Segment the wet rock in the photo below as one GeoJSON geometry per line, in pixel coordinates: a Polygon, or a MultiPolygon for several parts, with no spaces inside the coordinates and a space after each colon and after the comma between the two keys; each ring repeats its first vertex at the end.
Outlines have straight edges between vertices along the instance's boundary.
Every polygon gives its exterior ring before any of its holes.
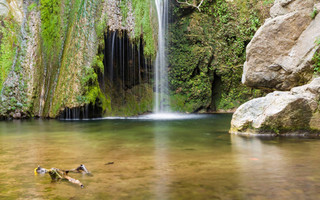
{"type": "Polygon", "coordinates": [[[13,118],[16,119],[21,119],[21,113],[19,112],[14,114],[13,113],[13,118]]]}
{"type": "Polygon", "coordinates": [[[316,5],[314,0],[277,0],[270,11],[272,18],[268,19],[265,23],[256,33],[254,37],[247,47],[247,56],[243,73],[242,82],[250,87],[261,88],[266,88],[278,90],[289,90],[294,87],[307,83],[312,77],[313,71],[311,61],[315,53],[320,46],[315,44],[320,35],[320,15],[317,15],[313,20],[310,15],[316,5]]]}
{"type": "Polygon", "coordinates": [[[315,79],[309,84],[291,89],[291,91],[277,91],[269,94],[265,97],[254,99],[240,106],[234,114],[232,120],[230,133],[235,134],[241,134],[278,133],[276,134],[285,133],[289,133],[295,131],[320,131],[320,116],[318,103],[320,99],[320,78],[315,79]]]}

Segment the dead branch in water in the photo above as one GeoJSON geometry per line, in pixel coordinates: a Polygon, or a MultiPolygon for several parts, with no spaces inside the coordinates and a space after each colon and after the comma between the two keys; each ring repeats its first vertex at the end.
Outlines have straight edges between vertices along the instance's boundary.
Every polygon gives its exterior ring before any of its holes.
{"type": "Polygon", "coordinates": [[[49,173],[50,176],[53,182],[54,181],[66,180],[74,184],[79,185],[82,189],[84,186],[80,181],[69,176],[68,175],[69,172],[81,173],[91,175],[91,174],[82,163],[80,166],[75,169],[69,170],[61,170],[56,168],[52,168],[49,170],[46,169],[39,166],[34,170],[35,174],[42,174],[49,173]]]}
{"type": "Polygon", "coordinates": [[[78,180],[73,178],[69,177],[66,172],[64,172],[61,170],[54,168],[50,169],[52,170],[48,170],[50,176],[53,181],[67,180],[72,183],[78,185],[82,188],[85,186],[78,180]]]}

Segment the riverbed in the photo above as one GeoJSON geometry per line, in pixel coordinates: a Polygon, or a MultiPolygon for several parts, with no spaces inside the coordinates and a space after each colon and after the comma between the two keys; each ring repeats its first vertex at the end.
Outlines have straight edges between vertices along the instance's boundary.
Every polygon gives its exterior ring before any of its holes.
{"type": "Polygon", "coordinates": [[[320,140],[303,138],[251,138],[229,135],[228,130],[230,126],[231,114],[208,114],[179,118],[172,118],[168,120],[164,118],[155,119],[151,117],[131,118],[108,118],[96,120],[74,121],[44,120],[14,121],[0,121],[0,199],[198,199],[320,199],[320,158],[319,154],[320,140]],[[73,169],[83,163],[93,176],[78,174],[69,174],[84,184],[84,189],[67,182],[52,182],[49,175],[34,175],[34,169],[39,165],[45,168],[73,169]]]}

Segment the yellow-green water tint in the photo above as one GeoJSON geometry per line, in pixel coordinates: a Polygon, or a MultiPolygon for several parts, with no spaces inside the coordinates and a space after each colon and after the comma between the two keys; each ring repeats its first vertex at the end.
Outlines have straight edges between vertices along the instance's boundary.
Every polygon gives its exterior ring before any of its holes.
{"type": "Polygon", "coordinates": [[[320,199],[320,172],[319,168],[320,160],[319,152],[320,140],[290,138],[290,139],[277,138],[271,139],[245,138],[237,136],[231,136],[227,133],[232,115],[202,115],[202,117],[177,120],[112,119],[92,121],[58,121],[54,120],[46,121],[41,120],[0,122],[0,199],[180,199],[320,199]],[[92,172],[93,176],[88,176],[77,174],[71,174],[74,178],[78,179],[85,185],[84,189],[67,182],[52,183],[48,174],[35,176],[32,170],[39,165],[46,168],[54,167],[64,169],[72,169],[81,164],[85,164],[88,170],[92,172]],[[114,165],[104,165],[109,162],[114,162],[114,165]]]}

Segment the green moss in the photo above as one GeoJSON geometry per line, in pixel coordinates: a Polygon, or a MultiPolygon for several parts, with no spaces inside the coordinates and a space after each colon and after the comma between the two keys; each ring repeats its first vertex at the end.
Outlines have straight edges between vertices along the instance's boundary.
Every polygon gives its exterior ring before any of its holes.
{"type": "Polygon", "coordinates": [[[104,54],[100,54],[98,55],[94,58],[93,65],[94,67],[99,69],[99,70],[103,75],[104,71],[104,63],[103,65],[104,54]]]}
{"type": "MultiPolygon", "coordinates": [[[[249,42],[261,24],[260,22],[264,17],[265,11],[260,9],[263,5],[261,1],[250,0],[240,1],[233,1],[217,0],[215,1],[205,1],[201,7],[201,13],[196,10],[191,11],[184,7],[175,8],[175,19],[170,28],[170,42],[169,57],[170,69],[169,74],[170,88],[174,95],[180,97],[184,97],[186,111],[189,112],[191,107],[195,110],[202,109],[230,109],[238,106],[242,103],[253,97],[260,96],[263,92],[249,89],[241,84],[242,66],[246,58],[246,46],[249,42]]],[[[175,100],[171,106],[180,110],[184,107],[174,105],[175,100]]],[[[181,100],[176,102],[181,104],[181,100]]]]}
{"type": "Polygon", "coordinates": [[[155,45],[154,34],[151,23],[150,11],[151,5],[151,1],[149,0],[132,0],[132,3],[135,16],[135,39],[139,39],[141,35],[143,36],[144,44],[144,52],[146,56],[155,56],[156,50],[155,45]]]}
{"type": "Polygon", "coordinates": [[[43,41],[43,46],[44,46],[43,50],[46,52],[47,58],[49,61],[54,58],[53,56],[59,52],[61,48],[62,43],[61,38],[62,29],[61,28],[61,1],[59,0],[40,0],[41,22],[41,34],[43,41]]]}
{"type": "Polygon", "coordinates": [[[119,97],[119,99],[115,97],[111,100],[112,104],[112,108],[106,111],[105,115],[108,116],[132,116],[144,114],[144,113],[152,111],[153,103],[152,105],[153,97],[153,89],[151,85],[147,84],[139,84],[141,85],[137,85],[132,88],[125,91],[121,91],[123,92],[119,97]]]}
{"type": "Polygon", "coordinates": [[[92,103],[94,106],[97,102],[95,101],[99,100],[100,105],[99,106],[101,107],[103,112],[104,112],[111,109],[110,104],[110,100],[109,102],[101,91],[99,86],[94,86],[96,87],[91,87],[86,93],[86,94],[83,99],[86,104],[88,104],[92,103]]]}
{"type": "MultiPolygon", "coordinates": [[[[315,53],[312,61],[313,65],[312,65],[314,69],[314,73],[317,74],[319,74],[320,72],[320,47],[316,53],[315,53]]],[[[315,42],[318,47],[320,46],[320,39],[317,39],[319,40],[315,40],[317,41],[315,42]]]]}
{"type": "Polygon", "coordinates": [[[316,15],[317,17],[318,11],[315,7],[310,15],[311,18],[314,19],[315,19],[316,15]]]}
{"type": "Polygon", "coordinates": [[[120,3],[120,8],[122,16],[122,20],[123,18],[122,23],[124,27],[126,24],[126,18],[127,20],[129,10],[127,4],[127,0],[121,0],[120,3]]]}
{"type": "Polygon", "coordinates": [[[37,3],[34,2],[28,6],[28,10],[29,12],[33,10],[37,7],[37,3]]]}
{"type": "Polygon", "coordinates": [[[1,23],[4,25],[0,27],[0,34],[2,35],[0,47],[0,91],[1,91],[3,83],[6,79],[12,67],[13,62],[17,47],[18,43],[18,39],[17,35],[18,29],[19,31],[18,24],[14,22],[12,17],[10,17],[4,20],[1,20],[1,23]]]}
{"type": "MultiPolygon", "coordinates": [[[[170,100],[171,110],[175,112],[185,112],[190,113],[198,109],[199,108],[198,104],[199,102],[191,100],[186,96],[188,95],[180,94],[173,94],[170,96],[170,100]]],[[[202,104],[200,101],[200,105],[202,104]]]]}

